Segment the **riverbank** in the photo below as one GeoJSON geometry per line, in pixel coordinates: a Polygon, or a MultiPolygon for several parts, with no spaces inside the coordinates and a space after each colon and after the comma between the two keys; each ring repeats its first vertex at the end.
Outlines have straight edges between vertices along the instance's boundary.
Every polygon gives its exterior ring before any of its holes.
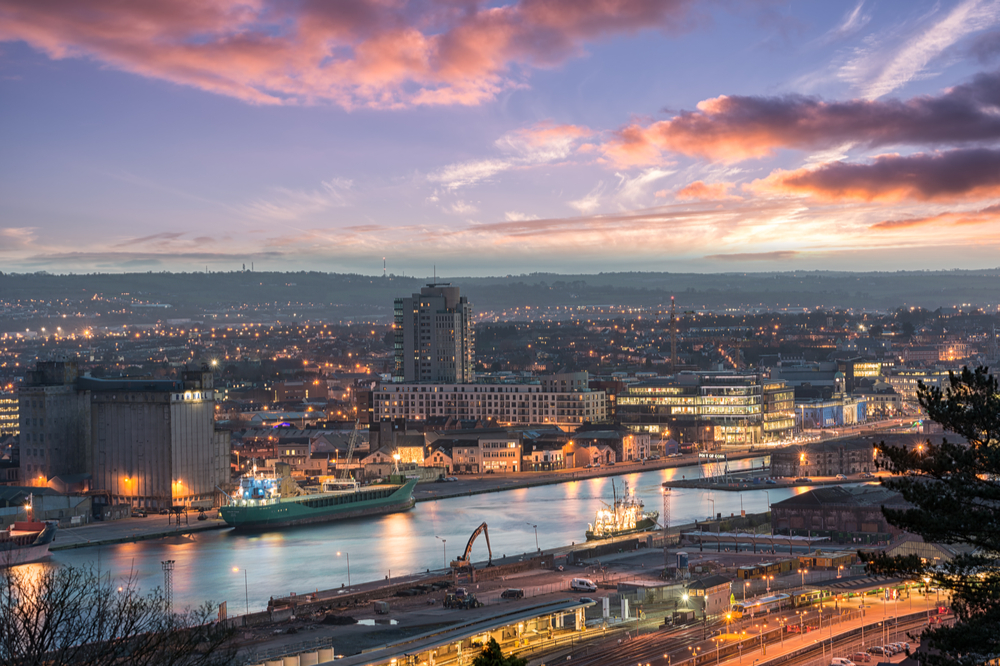
{"type": "Polygon", "coordinates": [[[841,479],[835,476],[817,477],[806,478],[810,481],[796,481],[802,478],[768,477],[762,477],[758,474],[751,472],[732,474],[723,479],[713,478],[690,480],[672,480],[665,482],[665,486],[672,488],[700,489],[718,491],[734,491],[738,492],[760,490],[769,490],[777,488],[806,487],[813,487],[833,485],[876,483],[880,482],[881,476],[863,477],[861,473],[849,475],[841,479]]]}
{"type": "Polygon", "coordinates": [[[49,552],[158,539],[171,538],[177,540],[187,540],[186,536],[200,532],[223,529],[230,527],[218,517],[178,525],[166,516],[154,515],[146,518],[134,517],[115,521],[91,523],[87,525],[70,528],[59,528],[49,552]]]}
{"type": "MultiPolygon", "coordinates": [[[[508,474],[482,474],[457,476],[458,481],[445,483],[437,482],[423,484],[416,488],[413,495],[417,502],[535,487],[596,478],[618,476],[661,470],[697,466],[706,463],[695,454],[643,462],[630,462],[591,468],[577,468],[565,470],[514,473],[508,474]]],[[[728,460],[732,461],[769,456],[771,450],[761,449],[752,451],[746,450],[725,452],[728,460]]],[[[757,475],[762,474],[763,468],[756,471],[757,475]]]]}
{"type": "MultiPolygon", "coordinates": [[[[550,485],[595,478],[627,475],[659,470],[698,466],[701,462],[696,454],[653,461],[625,463],[595,468],[506,474],[461,475],[457,482],[420,484],[413,492],[416,502],[422,502],[550,485]]],[[[198,521],[193,519],[187,524],[177,525],[165,515],[154,515],[143,518],[133,517],[115,521],[97,522],[82,526],[60,529],[49,551],[57,551],[160,539],[188,540],[193,533],[230,528],[225,522],[218,518],[217,512],[210,512],[208,520],[198,521]]],[[[734,461],[768,455],[768,450],[726,452],[729,460],[734,461]]]]}

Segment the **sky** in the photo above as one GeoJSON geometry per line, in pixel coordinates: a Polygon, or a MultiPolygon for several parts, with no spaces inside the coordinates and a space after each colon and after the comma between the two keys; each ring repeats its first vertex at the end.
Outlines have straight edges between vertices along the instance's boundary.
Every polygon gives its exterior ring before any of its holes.
{"type": "Polygon", "coordinates": [[[538,272],[868,270],[994,268],[1000,261],[1000,0],[816,2],[693,0],[336,0],[176,0],[150,3],[125,0],[0,0],[0,270],[15,272],[228,271],[237,269],[382,273],[415,276],[505,275],[538,272]]]}

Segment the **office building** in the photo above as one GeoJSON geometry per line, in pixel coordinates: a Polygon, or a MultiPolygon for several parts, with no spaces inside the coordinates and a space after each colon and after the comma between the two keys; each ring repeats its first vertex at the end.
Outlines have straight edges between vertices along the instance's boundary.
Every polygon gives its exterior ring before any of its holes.
{"type": "Polygon", "coordinates": [[[421,289],[420,293],[394,300],[395,355],[394,382],[407,382],[471,383],[474,379],[474,341],[472,323],[472,308],[466,297],[459,296],[459,288],[446,283],[431,283],[421,289]]]}
{"type": "Polygon", "coordinates": [[[552,424],[572,430],[587,422],[604,422],[607,418],[607,405],[604,391],[592,391],[588,385],[588,373],[582,372],[557,374],[543,377],[531,382],[483,384],[401,383],[380,383],[373,392],[372,409],[375,421],[424,420],[441,417],[452,417],[458,420],[496,421],[500,425],[552,424]]]}
{"type": "Polygon", "coordinates": [[[765,379],[761,374],[732,371],[708,372],[693,372],[685,371],[672,376],[645,381],[630,386],[618,396],[618,419],[632,431],[694,444],[707,448],[723,445],[747,445],[784,439],[792,435],[794,424],[791,414],[791,398],[787,385],[783,381],[765,379]]]}

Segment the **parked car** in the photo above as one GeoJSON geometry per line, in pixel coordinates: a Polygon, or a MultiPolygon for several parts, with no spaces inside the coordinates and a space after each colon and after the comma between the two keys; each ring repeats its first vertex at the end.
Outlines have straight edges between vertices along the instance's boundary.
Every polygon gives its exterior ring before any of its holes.
{"type": "Polygon", "coordinates": [[[589,579],[583,578],[574,578],[571,582],[571,589],[575,591],[594,592],[598,591],[595,583],[589,579]]]}
{"type": "Polygon", "coordinates": [[[869,654],[862,652],[858,652],[851,655],[850,658],[853,662],[858,663],[868,663],[872,662],[872,658],[869,654]]]}
{"type": "Polygon", "coordinates": [[[765,479],[765,484],[774,485],[778,484],[777,483],[777,481],[773,479],[767,479],[766,481],[765,479]]]}
{"type": "Polygon", "coordinates": [[[146,510],[138,508],[132,508],[131,513],[131,517],[137,517],[144,518],[148,516],[148,514],[146,510]]]}
{"type": "Polygon", "coordinates": [[[587,597],[581,597],[579,600],[580,603],[585,604],[592,604],[596,602],[594,599],[587,597]]]}
{"type": "Polygon", "coordinates": [[[810,478],[806,477],[799,477],[794,480],[795,483],[800,484],[811,483],[812,481],[810,478]]]}
{"type": "Polygon", "coordinates": [[[854,662],[846,658],[833,657],[830,664],[833,666],[852,666],[856,664],[854,662]]]}
{"type": "Polygon", "coordinates": [[[846,480],[847,478],[847,476],[843,474],[839,474],[835,476],[837,480],[846,480]]]}
{"type": "Polygon", "coordinates": [[[524,597],[524,593],[523,589],[515,588],[508,588],[501,593],[501,598],[508,599],[520,599],[524,597]]]}
{"type": "Polygon", "coordinates": [[[870,655],[874,656],[891,657],[891,651],[881,646],[873,646],[865,651],[870,655]]]}

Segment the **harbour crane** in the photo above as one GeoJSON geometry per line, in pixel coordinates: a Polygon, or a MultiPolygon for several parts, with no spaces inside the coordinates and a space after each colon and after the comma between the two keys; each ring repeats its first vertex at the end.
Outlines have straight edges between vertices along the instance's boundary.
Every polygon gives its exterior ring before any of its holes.
{"type": "Polygon", "coordinates": [[[349,438],[348,445],[343,472],[341,476],[342,479],[346,480],[351,478],[350,467],[351,459],[359,437],[360,427],[360,422],[359,420],[355,422],[354,428],[349,438]]]}

